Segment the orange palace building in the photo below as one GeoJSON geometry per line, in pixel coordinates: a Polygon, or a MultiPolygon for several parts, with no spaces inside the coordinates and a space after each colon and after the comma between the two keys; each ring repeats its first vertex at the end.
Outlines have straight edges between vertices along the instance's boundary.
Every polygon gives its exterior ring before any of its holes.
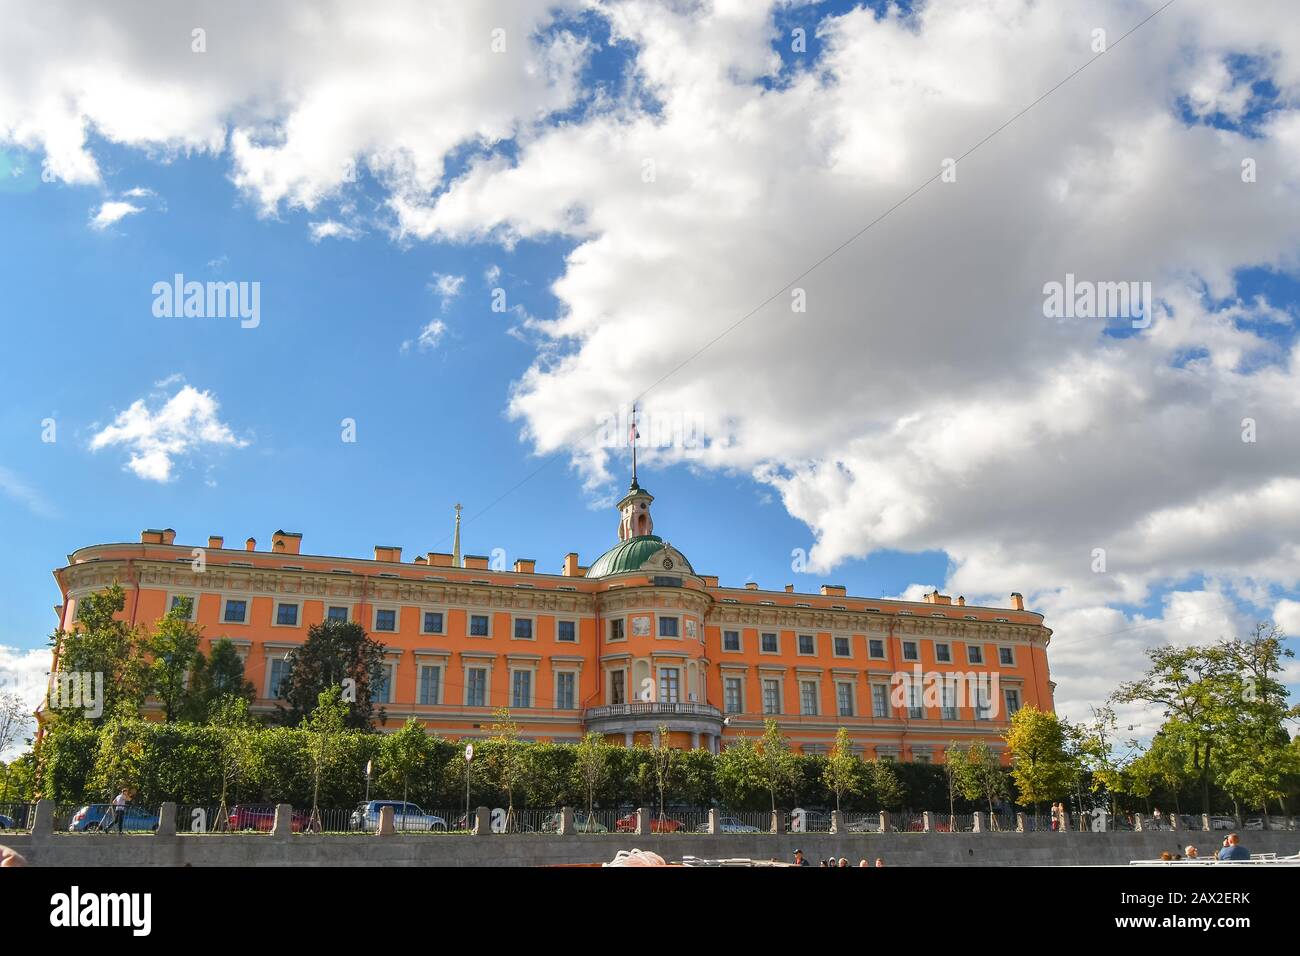
{"type": "Polygon", "coordinates": [[[497,708],[508,707],[524,739],[575,742],[592,730],[622,744],[646,743],[665,726],[674,746],[720,749],[740,735],[758,736],[771,716],[803,753],[828,752],[838,727],[846,727],[862,757],[939,763],[949,742],[983,740],[996,752],[1013,710],[1027,704],[1050,711],[1053,702],[1046,650],[1052,631],[1012,593],[1010,608],[975,607],[936,592],[918,602],[850,597],[842,586],[822,585],[819,594],[720,586],[717,576],[698,573],[681,551],[652,532],[651,497],[634,479],[620,503],[618,543],[586,568],[574,552],[565,556],[561,573],[538,572],[533,560],[517,559],[510,570],[492,568],[487,557],[460,554],[459,505],[453,554],[432,552],[404,562],[401,547],[375,546],[373,560],[305,554],[301,534],[277,531],[264,551],[250,537],[242,551],[213,536],[205,546],[176,543],[174,530],[145,530],[139,542],[80,548],[55,575],[61,590],[60,627],[71,628],[79,598],[118,583],[128,592],[123,617],[148,626],[184,597],[193,598],[193,620],[203,628],[203,649],[224,636],[238,649],[257,694],[254,711],[272,713],[287,653],[304,642],[309,626],[331,616],[357,622],[386,647],[387,681],[376,693],[390,731],[414,716],[437,734],[451,738],[487,736],[497,708]],[[962,676],[980,675],[982,691],[963,693],[962,676]]]}

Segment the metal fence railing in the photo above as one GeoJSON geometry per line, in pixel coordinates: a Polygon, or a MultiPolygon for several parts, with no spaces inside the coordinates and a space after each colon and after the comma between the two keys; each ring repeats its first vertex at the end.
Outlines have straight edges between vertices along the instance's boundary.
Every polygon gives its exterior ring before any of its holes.
{"type": "Polygon", "coordinates": [[[27,803],[8,803],[0,805],[0,832],[26,832],[30,827],[30,820],[34,813],[35,805],[27,803]]]}

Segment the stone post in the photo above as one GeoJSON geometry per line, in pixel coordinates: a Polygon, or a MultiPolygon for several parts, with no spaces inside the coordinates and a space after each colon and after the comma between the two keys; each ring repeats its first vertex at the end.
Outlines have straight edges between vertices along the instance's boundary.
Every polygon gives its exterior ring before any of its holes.
{"type": "Polygon", "coordinates": [[[981,833],[986,832],[985,815],[984,811],[976,811],[973,815],[973,828],[972,832],[977,833],[981,833]]]}
{"type": "Polygon", "coordinates": [[[285,803],[276,804],[271,838],[286,841],[292,836],[292,822],[293,808],[291,804],[285,803]]]}
{"type": "Polygon", "coordinates": [[[772,811],[771,833],[778,835],[784,834],[786,832],[784,811],[778,810],[772,811]]]}
{"type": "Polygon", "coordinates": [[[560,810],[559,835],[572,835],[575,831],[575,824],[573,808],[566,806],[560,810]]]}
{"type": "Polygon", "coordinates": [[[1016,832],[1025,832],[1026,828],[1026,818],[1024,812],[1016,812],[1016,832]]]}
{"type": "Polygon", "coordinates": [[[1211,830],[1210,814],[1203,813],[1201,816],[1201,822],[1202,830],[1208,832],[1211,830]]]}
{"type": "Polygon", "coordinates": [[[932,824],[930,811],[923,811],[922,818],[922,832],[932,832],[932,824]]]}
{"type": "Polygon", "coordinates": [[[833,834],[839,834],[844,832],[843,816],[840,810],[834,810],[831,814],[830,832],[833,834]]]}
{"type": "Polygon", "coordinates": [[[161,804],[159,815],[159,824],[153,835],[165,838],[175,837],[177,833],[176,821],[177,803],[168,801],[161,804]]]}
{"type": "Polygon", "coordinates": [[[30,832],[35,843],[46,843],[53,835],[53,818],[55,806],[54,800],[42,799],[37,801],[33,815],[30,821],[30,832]]]}
{"type": "Polygon", "coordinates": [[[490,812],[489,808],[480,806],[476,808],[473,826],[473,835],[482,836],[491,835],[491,831],[490,812]]]}
{"type": "Polygon", "coordinates": [[[636,831],[636,835],[643,836],[650,833],[651,816],[648,808],[642,807],[637,809],[636,831]]]}
{"type": "Polygon", "coordinates": [[[710,834],[717,834],[719,830],[718,812],[716,808],[711,808],[708,812],[708,828],[707,832],[710,834]]]}
{"type": "Polygon", "coordinates": [[[1180,815],[1176,812],[1169,814],[1169,818],[1171,830],[1175,832],[1181,830],[1181,824],[1180,815]]]}
{"type": "Polygon", "coordinates": [[[1143,832],[1143,819],[1141,813],[1134,813],[1134,828],[1136,832],[1143,832]]]}
{"type": "Polygon", "coordinates": [[[892,832],[892,827],[890,813],[883,809],[879,814],[879,822],[880,832],[883,833],[892,832]]]}
{"type": "Polygon", "coordinates": [[[381,836],[391,836],[395,834],[394,817],[393,807],[390,805],[383,805],[380,810],[376,835],[381,836]]]}

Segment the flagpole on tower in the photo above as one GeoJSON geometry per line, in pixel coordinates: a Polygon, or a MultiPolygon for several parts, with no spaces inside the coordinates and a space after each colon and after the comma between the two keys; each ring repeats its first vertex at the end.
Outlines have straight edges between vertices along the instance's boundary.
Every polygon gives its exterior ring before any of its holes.
{"type": "Polygon", "coordinates": [[[632,485],[637,486],[636,446],[636,440],[639,436],[636,426],[636,413],[637,409],[635,401],[632,407],[631,426],[629,436],[632,453],[632,485]]]}

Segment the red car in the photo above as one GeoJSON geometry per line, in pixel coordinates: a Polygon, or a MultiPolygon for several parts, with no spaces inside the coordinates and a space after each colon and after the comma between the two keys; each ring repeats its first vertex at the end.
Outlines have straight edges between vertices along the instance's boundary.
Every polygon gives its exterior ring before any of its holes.
{"type": "MultiPolygon", "coordinates": [[[[250,806],[236,805],[231,811],[229,819],[230,829],[238,831],[257,831],[270,832],[274,827],[275,809],[269,806],[250,806]]],[[[295,810],[291,817],[291,832],[301,832],[307,824],[307,814],[295,810]]]]}
{"type": "MultiPolygon", "coordinates": [[[[683,829],[685,825],[680,821],[662,817],[651,820],[650,831],[654,833],[670,833],[677,832],[683,829]]],[[[616,832],[635,832],[637,827],[637,814],[634,812],[616,820],[616,832]]]]}
{"type": "MultiPolygon", "coordinates": [[[[932,832],[942,832],[944,833],[951,832],[951,827],[948,821],[932,821],[932,832]]],[[[908,832],[923,832],[923,823],[920,821],[913,821],[908,828],[908,832]]]]}

